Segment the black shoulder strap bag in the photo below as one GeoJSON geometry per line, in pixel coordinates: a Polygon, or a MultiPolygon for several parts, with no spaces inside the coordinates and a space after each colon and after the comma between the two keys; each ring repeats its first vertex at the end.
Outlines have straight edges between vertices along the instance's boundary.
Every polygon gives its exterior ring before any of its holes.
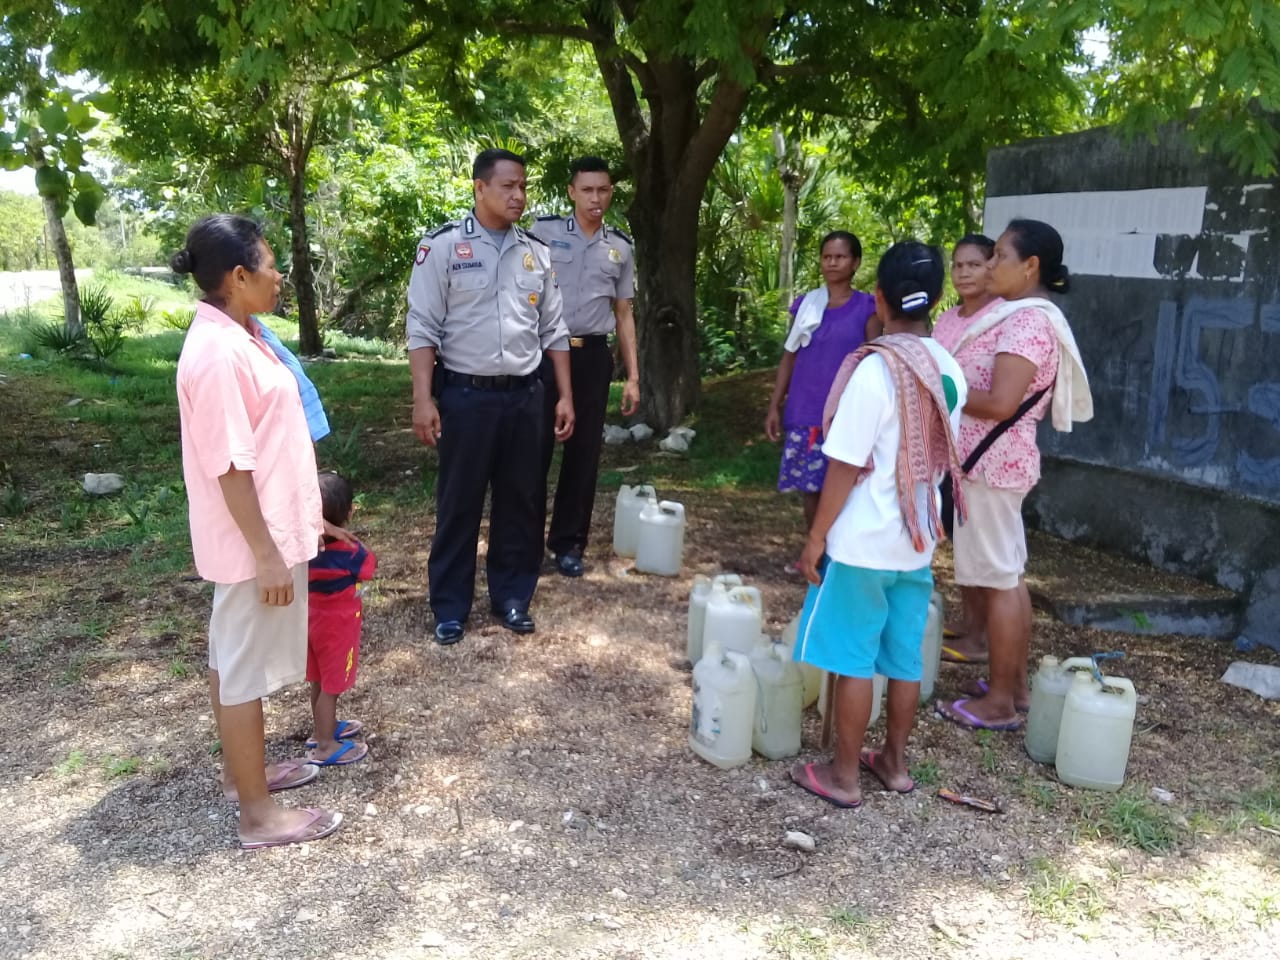
{"type": "MultiPolygon", "coordinates": [[[[1024,400],[1013,415],[997,424],[974,449],[962,465],[962,471],[966,476],[974,469],[981,458],[994,442],[1031,410],[1047,393],[1050,388],[1044,388],[1024,400]]],[[[955,512],[954,508],[953,479],[949,472],[943,476],[940,486],[942,524],[948,539],[952,539],[954,535],[955,512]]]]}

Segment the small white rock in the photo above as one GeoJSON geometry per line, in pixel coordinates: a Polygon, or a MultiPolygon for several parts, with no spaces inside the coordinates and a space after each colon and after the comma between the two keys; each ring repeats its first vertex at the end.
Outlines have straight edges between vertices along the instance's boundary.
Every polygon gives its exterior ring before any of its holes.
{"type": "Polygon", "coordinates": [[[643,423],[639,423],[630,427],[628,431],[632,439],[638,442],[642,442],[651,438],[654,434],[653,428],[643,423]]]}
{"type": "Polygon", "coordinates": [[[121,475],[113,473],[96,474],[92,473],[86,473],[83,482],[83,488],[86,493],[93,495],[107,495],[118,492],[125,488],[125,481],[121,475]]]}
{"type": "Polygon", "coordinates": [[[378,809],[374,803],[370,802],[365,805],[364,811],[364,815],[368,817],[376,817],[378,814],[378,809]]]}
{"type": "Polygon", "coordinates": [[[619,930],[623,928],[623,924],[615,918],[606,914],[600,914],[598,917],[600,923],[605,929],[614,930],[619,930]]]}
{"type": "Polygon", "coordinates": [[[440,932],[433,930],[427,930],[421,934],[418,941],[418,945],[425,948],[438,949],[443,949],[447,944],[447,940],[440,932]]]}
{"type": "Polygon", "coordinates": [[[515,832],[525,826],[525,822],[522,820],[514,820],[508,827],[508,832],[510,833],[515,832]]]}
{"type": "Polygon", "coordinates": [[[814,838],[807,834],[799,831],[786,831],[784,838],[784,846],[796,849],[805,852],[813,852],[816,847],[816,842],[814,838]]]}
{"type": "Polygon", "coordinates": [[[610,895],[616,899],[620,900],[624,900],[628,899],[628,894],[620,888],[616,887],[610,891],[610,895]]]}
{"type": "Polygon", "coordinates": [[[606,425],[604,428],[604,443],[611,446],[624,444],[631,439],[631,434],[626,428],[614,425],[606,425]]]}
{"type": "Polygon", "coordinates": [[[1170,791],[1159,787],[1152,787],[1149,794],[1152,800],[1164,805],[1168,805],[1173,803],[1175,799],[1175,795],[1170,791]]]}
{"type": "Polygon", "coordinates": [[[689,442],[683,435],[672,433],[659,442],[659,448],[664,451],[680,453],[687,452],[689,448],[689,442]]]}

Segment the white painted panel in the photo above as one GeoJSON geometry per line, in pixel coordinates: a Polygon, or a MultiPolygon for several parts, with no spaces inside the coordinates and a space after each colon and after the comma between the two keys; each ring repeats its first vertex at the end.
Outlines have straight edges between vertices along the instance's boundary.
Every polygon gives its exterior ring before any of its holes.
{"type": "Polygon", "coordinates": [[[994,237],[1015,217],[1027,217],[1046,221],[1056,227],[1064,238],[1064,259],[1073,274],[1159,279],[1153,264],[1157,236],[1164,234],[1196,236],[1201,232],[1207,191],[1206,186],[1123,191],[1102,191],[987,197],[984,213],[985,232],[994,237]]]}

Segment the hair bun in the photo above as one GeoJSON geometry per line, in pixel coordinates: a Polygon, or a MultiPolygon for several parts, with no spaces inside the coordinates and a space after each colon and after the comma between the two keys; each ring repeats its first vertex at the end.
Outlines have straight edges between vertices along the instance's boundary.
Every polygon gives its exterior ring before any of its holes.
{"type": "Polygon", "coordinates": [[[170,260],[170,266],[173,272],[180,275],[191,274],[193,265],[190,251],[184,247],[173,255],[170,260]]]}

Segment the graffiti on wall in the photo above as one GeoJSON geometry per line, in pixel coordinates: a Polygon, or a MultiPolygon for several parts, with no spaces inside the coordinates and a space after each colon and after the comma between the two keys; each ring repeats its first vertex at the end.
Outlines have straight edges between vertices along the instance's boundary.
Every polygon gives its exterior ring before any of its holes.
{"type": "Polygon", "coordinates": [[[1052,222],[1064,237],[1065,259],[1073,271],[1074,289],[1064,304],[1088,367],[1095,400],[1095,420],[1068,434],[1041,433],[1046,451],[1098,463],[1169,474],[1182,480],[1280,502],[1280,236],[1280,211],[1275,184],[1266,184],[1041,194],[987,198],[985,222],[993,236],[1013,217],[1027,216],[1052,222]]]}

